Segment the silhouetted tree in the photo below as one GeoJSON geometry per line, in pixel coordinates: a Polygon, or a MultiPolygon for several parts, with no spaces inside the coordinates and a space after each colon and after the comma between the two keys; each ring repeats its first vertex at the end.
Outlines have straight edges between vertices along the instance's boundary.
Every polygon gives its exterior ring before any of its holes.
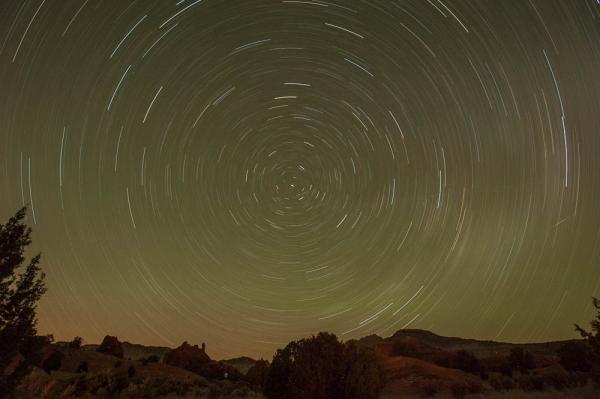
{"type": "Polygon", "coordinates": [[[532,354],[520,347],[512,348],[507,359],[510,366],[512,370],[518,370],[522,373],[526,373],[535,366],[532,354]]]}
{"type": "Polygon", "coordinates": [[[282,351],[278,351],[274,357],[269,376],[265,389],[265,393],[268,398],[313,399],[337,399],[343,397],[341,383],[344,369],[343,360],[343,346],[334,334],[320,333],[315,337],[292,342],[282,351]]]}
{"type": "Polygon", "coordinates": [[[354,343],[346,344],[344,361],[346,366],[346,370],[344,378],[344,398],[363,399],[377,398],[383,384],[382,373],[378,363],[373,349],[369,348],[362,348],[354,343]]]}
{"type": "Polygon", "coordinates": [[[31,364],[40,358],[41,349],[48,339],[43,337],[36,337],[36,320],[35,313],[37,302],[46,290],[43,282],[44,276],[39,267],[40,255],[34,256],[25,267],[23,272],[18,273],[17,269],[24,265],[24,250],[31,242],[30,238],[31,230],[24,222],[26,214],[26,207],[22,207],[6,224],[0,226],[0,397],[7,394],[16,386],[18,379],[24,375],[31,364]],[[15,366],[15,357],[19,354],[25,359],[15,366]]]}
{"type": "Polygon", "coordinates": [[[564,369],[570,372],[575,372],[579,371],[584,372],[590,371],[591,367],[590,358],[590,349],[586,342],[576,342],[572,341],[564,344],[559,347],[557,354],[559,356],[560,362],[564,369]]]}
{"type": "Polygon", "coordinates": [[[596,311],[596,317],[590,323],[591,327],[591,331],[587,331],[580,327],[579,325],[575,324],[576,329],[586,341],[589,346],[590,351],[589,353],[590,357],[589,358],[591,363],[596,366],[600,367],[600,300],[594,297],[592,299],[594,307],[596,311]]]}
{"type": "Polygon", "coordinates": [[[275,399],[286,398],[288,387],[292,382],[292,375],[295,370],[295,360],[294,353],[298,352],[299,343],[295,341],[291,341],[284,349],[278,349],[273,359],[263,391],[268,399],[275,399]]]}
{"type": "Polygon", "coordinates": [[[264,388],[265,396],[270,399],[288,398],[293,399],[365,399],[376,398],[381,384],[380,374],[374,355],[366,350],[361,350],[352,345],[346,346],[337,340],[335,335],[323,332],[310,338],[291,342],[283,349],[279,349],[273,359],[264,388]]]}
{"type": "Polygon", "coordinates": [[[591,331],[585,330],[575,323],[576,329],[586,341],[589,349],[588,356],[591,372],[590,376],[596,385],[600,386],[600,300],[594,297],[593,296],[592,300],[596,313],[595,319],[590,322],[591,327],[591,331]]]}
{"type": "Polygon", "coordinates": [[[269,371],[269,363],[262,359],[256,362],[247,372],[245,376],[245,380],[255,387],[264,387],[266,383],[268,377],[269,371]]]}
{"type": "Polygon", "coordinates": [[[474,356],[474,354],[465,350],[458,350],[454,355],[451,361],[452,368],[453,367],[472,374],[479,374],[482,370],[479,360],[474,356]]]}
{"type": "Polygon", "coordinates": [[[71,342],[70,341],[68,347],[72,349],[80,349],[82,344],[83,340],[81,337],[77,336],[76,337],[75,336],[71,342]]]}

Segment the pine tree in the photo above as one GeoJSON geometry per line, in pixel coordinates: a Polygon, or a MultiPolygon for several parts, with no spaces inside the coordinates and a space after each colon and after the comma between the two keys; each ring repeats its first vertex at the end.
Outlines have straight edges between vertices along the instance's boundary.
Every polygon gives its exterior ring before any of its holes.
{"type": "Polygon", "coordinates": [[[26,248],[31,242],[30,236],[31,230],[24,222],[27,208],[23,207],[4,225],[0,225],[0,396],[7,393],[11,386],[15,386],[16,378],[23,374],[28,364],[40,358],[40,353],[43,341],[37,337],[35,312],[37,302],[46,290],[44,283],[44,274],[39,267],[40,255],[34,256],[19,274],[18,269],[24,265],[25,260],[24,253],[26,248]],[[15,357],[19,354],[25,359],[15,369],[14,364],[15,357]]]}
{"type": "Polygon", "coordinates": [[[588,343],[590,350],[591,362],[600,368],[600,300],[594,297],[593,299],[593,305],[596,310],[596,318],[590,322],[591,327],[591,331],[587,331],[580,327],[579,325],[575,324],[576,329],[586,341],[588,343]]]}

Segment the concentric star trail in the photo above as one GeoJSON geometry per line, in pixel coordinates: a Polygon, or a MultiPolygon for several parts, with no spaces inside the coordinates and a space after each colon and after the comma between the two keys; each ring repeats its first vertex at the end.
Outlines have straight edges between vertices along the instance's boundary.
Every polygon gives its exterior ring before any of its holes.
{"type": "Polygon", "coordinates": [[[590,296],[600,295],[600,7],[596,0],[463,1],[439,0],[257,0],[139,1],[30,0],[0,3],[0,207],[2,220],[27,203],[35,250],[40,250],[49,288],[38,309],[40,331],[64,340],[79,335],[91,343],[108,334],[133,342],[157,345],[206,342],[214,358],[244,355],[267,358],[286,342],[321,331],[331,331],[346,340],[371,334],[388,335],[403,327],[430,329],[440,334],[520,342],[574,338],[573,323],[591,319],[590,296]]]}

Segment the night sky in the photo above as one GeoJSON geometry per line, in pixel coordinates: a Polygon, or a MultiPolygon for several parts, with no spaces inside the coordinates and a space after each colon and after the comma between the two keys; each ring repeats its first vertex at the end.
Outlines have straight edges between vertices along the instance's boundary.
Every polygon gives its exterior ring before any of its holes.
{"type": "Polygon", "coordinates": [[[439,334],[519,342],[575,338],[574,324],[592,319],[591,296],[600,294],[600,4],[594,0],[179,0],[1,0],[0,5],[0,216],[3,221],[24,204],[30,204],[28,222],[33,228],[32,253],[41,251],[48,289],[38,308],[39,331],[65,340],[79,334],[88,342],[99,342],[106,333],[137,343],[170,346],[206,342],[208,354],[216,358],[244,355],[269,358],[290,340],[327,330],[346,340],[375,333],[386,337],[402,327],[429,329],[439,334]]]}

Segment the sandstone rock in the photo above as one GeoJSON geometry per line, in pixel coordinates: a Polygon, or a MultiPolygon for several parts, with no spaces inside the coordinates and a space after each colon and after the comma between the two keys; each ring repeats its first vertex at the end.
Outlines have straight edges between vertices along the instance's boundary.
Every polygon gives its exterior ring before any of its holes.
{"type": "Polygon", "coordinates": [[[110,336],[106,335],[103,340],[99,347],[97,348],[97,352],[108,354],[119,358],[123,358],[123,348],[121,342],[114,336],[110,336]]]}

